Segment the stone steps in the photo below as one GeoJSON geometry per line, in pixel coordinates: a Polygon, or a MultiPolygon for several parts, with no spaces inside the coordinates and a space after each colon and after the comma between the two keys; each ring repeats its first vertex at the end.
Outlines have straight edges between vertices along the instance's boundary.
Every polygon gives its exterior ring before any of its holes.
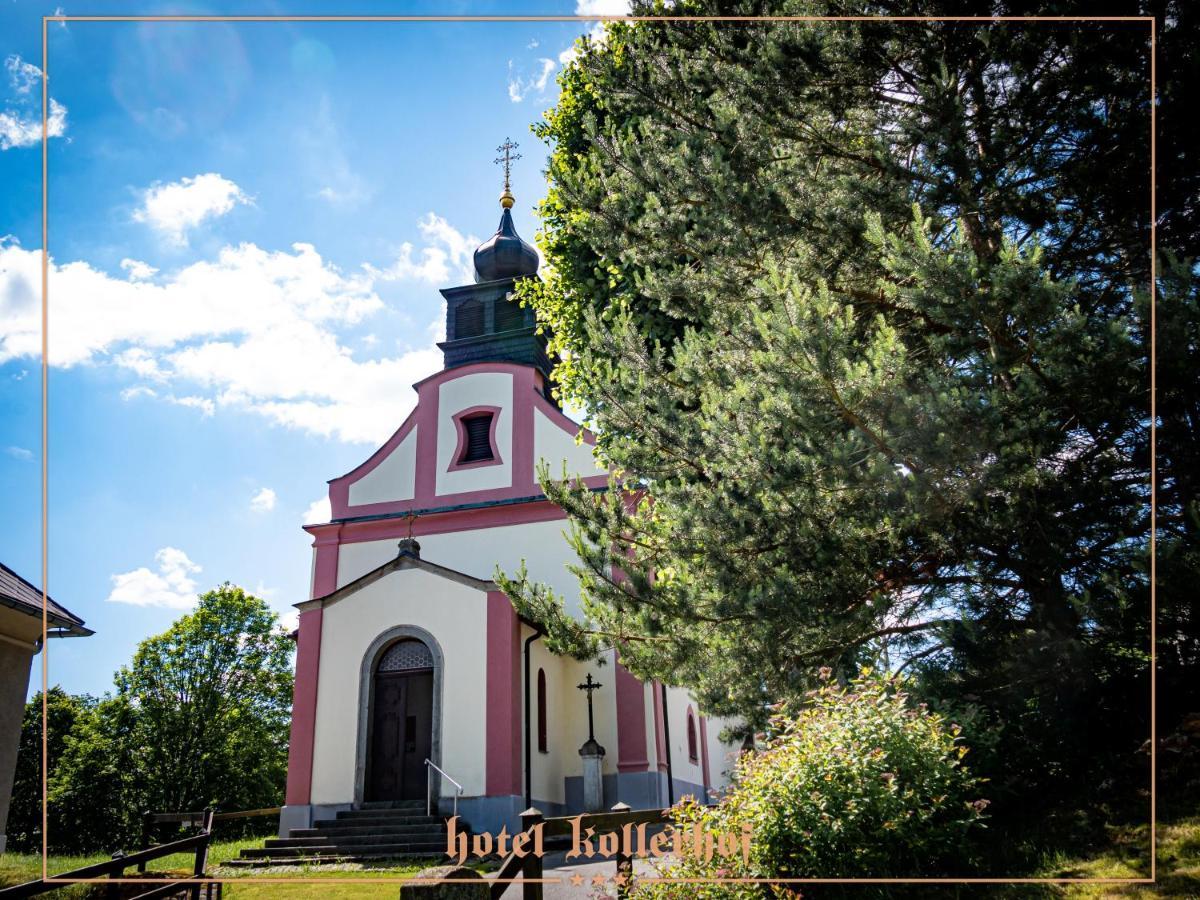
{"type": "Polygon", "coordinates": [[[424,802],[407,801],[400,803],[367,803],[356,809],[338,812],[333,819],[317,820],[310,828],[291,829],[287,837],[266,839],[263,847],[242,849],[240,858],[227,863],[236,866],[311,865],[391,859],[443,858],[446,846],[446,820],[441,816],[426,816],[424,802]]]}

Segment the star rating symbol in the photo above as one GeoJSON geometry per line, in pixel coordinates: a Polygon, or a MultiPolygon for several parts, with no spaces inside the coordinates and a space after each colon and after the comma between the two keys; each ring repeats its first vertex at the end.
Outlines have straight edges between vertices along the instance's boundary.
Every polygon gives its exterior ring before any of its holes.
{"type": "Polygon", "coordinates": [[[611,880],[619,887],[624,887],[629,879],[625,872],[620,872],[611,880]]]}
{"type": "Polygon", "coordinates": [[[581,874],[576,873],[569,879],[572,885],[577,887],[583,885],[585,879],[581,874]]]}
{"type": "Polygon", "coordinates": [[[592,884],[597,886],[601,886],[605,884],[606,880],[606,875],[598,874],[592,877],[592,884]]]}

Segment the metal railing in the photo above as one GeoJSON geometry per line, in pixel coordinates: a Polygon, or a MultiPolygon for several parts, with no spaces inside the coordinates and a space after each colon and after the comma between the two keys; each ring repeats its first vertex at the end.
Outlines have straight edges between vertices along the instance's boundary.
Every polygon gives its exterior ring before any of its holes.
{"type": "Polygon", "coordinates": [[[463,793],[463,787],[443,770],[429,759],[427,757],[424,762],[427,769],[427,816],[432,815],[432,800],[433,770],[435,770],[445,779],[455,786],[456,790],[453,803],[453,815],[457,816],[457,800],[463,793]]]}

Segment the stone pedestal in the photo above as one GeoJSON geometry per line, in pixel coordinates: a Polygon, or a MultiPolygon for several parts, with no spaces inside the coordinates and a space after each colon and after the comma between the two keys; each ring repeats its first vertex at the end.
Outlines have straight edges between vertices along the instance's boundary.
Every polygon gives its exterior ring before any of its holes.
{"type": "Polygon", "coordinates": [[[603,794],[602,761],[607,751],[593,739],[590,739],[578,750],[582,760],[583,778],[584,810],[588,812],[599,812],[605,810],[603,794]]]}

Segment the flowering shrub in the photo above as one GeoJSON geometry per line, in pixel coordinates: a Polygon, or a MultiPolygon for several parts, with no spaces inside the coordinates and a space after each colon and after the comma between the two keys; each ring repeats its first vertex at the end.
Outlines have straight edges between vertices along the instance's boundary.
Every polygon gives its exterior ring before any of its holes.
{"type": "MultiPolygon", "coordinates": [[[[737,764],[734,782],[716,807],[708,808],[688,800],[673,808],[675,826],[691,831],[697,824],[708,833],[741,833],[744,825],[752,827],[749,860],[736,857],[699,861],[687,852],[661,874],[682,878],[895,877],[964,874],[965,835],[979,824],[988,801],[978,798],[979,783],[961,764],[968,749],[959,742],[960,728],[909,700],[902,680],[864,670],[847,688],[830,682],[810,694],[807,706],[795,713],[779,709],[758,753],[744,753],[737,764]]],[[[761,886],[640,883],[638,897],[746,897],[767,894],[761,886]]]]}

